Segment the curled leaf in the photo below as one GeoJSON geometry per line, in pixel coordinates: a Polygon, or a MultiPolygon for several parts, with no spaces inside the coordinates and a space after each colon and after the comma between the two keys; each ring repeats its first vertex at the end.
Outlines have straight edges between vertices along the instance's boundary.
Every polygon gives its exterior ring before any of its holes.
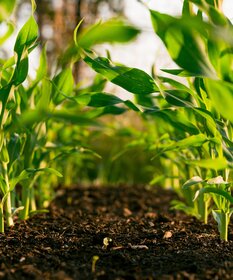
{"type": "Polygon", "coordinates": [[[221,176],[217,176],[217,177],[209,179],[207,182],[207,184],[229,184],[229,182],[224,181],[223,177],[221,176]]]}
{"type": "Polygon", "coordinates": [[[186,181],[182,187],[184,189],[188,189],[190,186],[195,185],[199,183],[202,183],[206,181],[204,180],[200,177],[199,176],[195,176],[193,177],[187,181],[186,181]]]}

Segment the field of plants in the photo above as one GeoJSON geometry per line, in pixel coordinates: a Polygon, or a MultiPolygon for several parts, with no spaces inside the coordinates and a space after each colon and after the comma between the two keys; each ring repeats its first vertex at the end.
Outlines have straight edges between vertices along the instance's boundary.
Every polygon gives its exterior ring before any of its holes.
{"type": "Polygon", "coordinates": [[[73,38],[52,63],[48,58],[47,44],[42,44],[39,30],[36,1],[31,1],[31,15],[20,29],[8,54],[2,50],[6,41],[11,40],[16,28],[14,14],[17,9],[17,0],[0,1],[0,110],[0,279],[193,279],[233,279],[233,227],[231,222],[233,198],[231,193],[233,177],[233,29],[231,21],[222,12],[223,0],[183,0],[182,15],[176,17],[150,9],[145,1],[138,1],[148,9],[155,36],[159,37],[176,65],[175,69],[158,69],[151,61],[151,73],[113,61],[109,50],[104,57],[99,55],[96,47],[105,43],[124,44],[135,41],[141,30],[120,16],[88,26],[83,18],[73,31],[73,38]],[[75,68],[84,64],[95,74],[88,84],[76,77],[75,68]],[[31,63],[35,51],[40,53],[39,64],[35,75],[31,75],[31,63]],[[117,93],[123,90],[131,94],[131,98],[120,98],[117,93]],[[116,85],[116,92],[109,92],[109,83],[116,85]]]}

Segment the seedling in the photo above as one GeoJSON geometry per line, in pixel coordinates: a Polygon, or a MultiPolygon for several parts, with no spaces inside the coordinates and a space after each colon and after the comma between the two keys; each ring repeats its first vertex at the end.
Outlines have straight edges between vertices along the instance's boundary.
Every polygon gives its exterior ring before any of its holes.
{"type": "Polygon", "coordinates": [[[96,264],[99,259],[99,256],[93,256],[92,261],[92,273],[95,273],[96,269],[96,264]]]}

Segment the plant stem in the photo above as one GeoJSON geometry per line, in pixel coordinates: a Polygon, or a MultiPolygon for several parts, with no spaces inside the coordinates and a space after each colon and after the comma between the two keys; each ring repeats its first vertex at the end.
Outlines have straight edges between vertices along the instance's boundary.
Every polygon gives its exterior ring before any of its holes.
{"type": "Polygon", "coordinates": [[[26,220],[29,216],[29,212],[30,198],[30,190],[27,184],[25,185],[23,185],[22,190],[22,204],[24,207],[25,208],[21,211],[20,215],[20,219],[22,220],[26,220]]]}
{"type": "Polygon", "coordinates": [[[13,226],[14,224],[11,212],[12,212],[11,201],[11,195],[9,182],[7,166],[7,163],[3,162],[2,165],[3,165],[3,169],[4,177],[6,184],[6,195],[5,206],[6,218],[7,226],[13,226]]]}
{"type": "Polygon", "coordinates": [[[35,197],[35,191],[33,187],[32,187],[30,191],[30,207],[31,211],[36,211],[37,209],[35,197]]]}
{"type": "Polygon", "coordinates": [[[208,222],[208,213],[209,201],[204,201],[204,211],[203,215],[204,223],[207,224],[208,222]]]}
{"type": "Polygon", "coordinates": [[[4,218],[3,207],[1,204],[0,211],[0,232],[3,233],[4,233],[4,218]]]}
{"type": "Polygon", "coordinates": [[[221,222],[220,237],[223,240],[228,241],[228,226],[229,218],[228,216],[229,214],[222,211],[221,214],[221,222]]]}

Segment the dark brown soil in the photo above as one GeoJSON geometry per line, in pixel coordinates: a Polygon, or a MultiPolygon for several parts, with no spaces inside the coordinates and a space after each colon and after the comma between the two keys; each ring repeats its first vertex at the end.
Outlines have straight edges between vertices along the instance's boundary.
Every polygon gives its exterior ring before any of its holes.
{"type": "Polygon", "coordinates": [[[119,280],[124,279],[222,279],[233,279],[233,242],[232,227],[230,227],[230,239],[228,243],[219,240],[216,224],[205,225],[191,217],[169,210],[169,201],[176,196],[171,192],[159,190],[150,191],[140,187],[96,188],[80,188],[76,187],[65,191],[60,190],[57,197],[50,207],[50,213],[38,215],[27,221],[19,224],[0,236],[0,279],[57,279],[61,280],[78,279],[115,279],[119,280]]]}

